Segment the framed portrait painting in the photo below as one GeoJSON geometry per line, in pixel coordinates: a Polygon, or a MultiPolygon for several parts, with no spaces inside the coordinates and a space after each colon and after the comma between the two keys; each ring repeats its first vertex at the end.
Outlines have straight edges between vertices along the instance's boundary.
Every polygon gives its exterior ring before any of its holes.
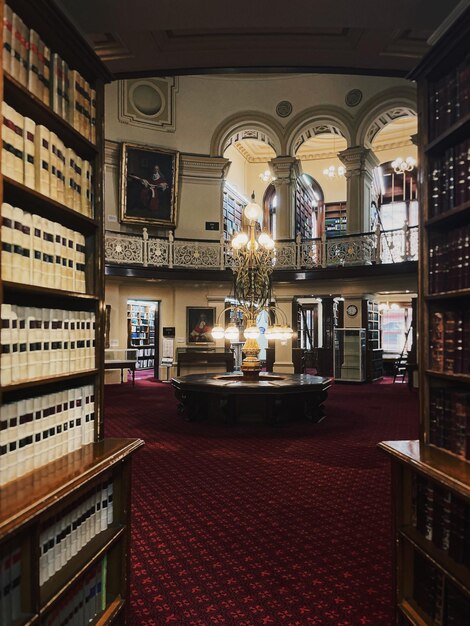
{"type": "Polygon", "coordinates": [[[121,175],[120,218],[122,222],[131,223],[147,223],[175,228],[176,222],[178,188],[178,172],[179,152],[160,148],[123,143],[121,158],[121,175]]]}
{"type": "Polygon", "coordinates": [[[215,322],[215,307],[187,307],[187,343],[194,344],[206,344],[215,342],[211,333],[215,322]]]}

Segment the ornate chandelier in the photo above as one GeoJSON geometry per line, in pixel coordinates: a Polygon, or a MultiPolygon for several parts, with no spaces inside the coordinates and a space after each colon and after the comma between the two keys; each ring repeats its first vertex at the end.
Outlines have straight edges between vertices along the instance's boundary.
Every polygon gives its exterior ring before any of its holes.
{"type": "Polygon", "coordinates": [[[336,169],[336,165],[330,165],[329,167],[324,169],[323,172],[324,175],[330,178],[340,177],[344,177],[346,171],[344,166],[338,166],[336,169]]]}
{"type": "Polygon", "coordinates": [[[410,156],[404,160],[400,157],[394,160],[391,164],[396,174],[402,174],[408,171],[412,171],[416,164],[416,160],[410,156]]]}
{"type": "Polygon", "coordinates": [[[271,173],[269,169],[268,169],[264,171],[265,172],[259,174],[259,178],[265,183],[270,183],[276,180],[276,176],[275,178],[271,173]]]}
{"type": "Polygon", "coordinates": [[[224,309],[218,317],[217,324],[213,327],[212,335],[215,340],[225,338],[233,342],[239,341],[239,327],[233,319],[240,317],[244,326],[245,343],[243,349],[246,356],[241,367],[244,377],[253,380],[258,378],[261,370],[261,364],[258,357],[260,349],[258,341],[261,332],[257,324],[257,320],[261,312],[266,311],[271,321],[265,333],[268,339],[288,340],[294,333],[288,324],[286,315],[271,303],[272,292],[271,283],[271,275],[274,267],[275,251],[275,243],[268,233],[262,231],[257,237],[257,230],[262,220],[263,213],[261,208],[255,201],[253,192],[252,201],[244,208],[244,215],[248,223],[248,232],[235,233],[231,243],[232,251],[232,268],[234,275],[234,304],[224,309]],[[230,311],[230,322],[225,329],[220,322],[225,311],[230,311]]]}

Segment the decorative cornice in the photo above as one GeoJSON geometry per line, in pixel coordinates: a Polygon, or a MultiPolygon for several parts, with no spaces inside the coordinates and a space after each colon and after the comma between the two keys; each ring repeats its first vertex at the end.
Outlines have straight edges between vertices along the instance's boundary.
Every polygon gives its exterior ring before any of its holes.
{"type": "Polygon", "coordinates": [[[196,179],[211,180],[215,181],[224,179],[230,165],[230,160],[222,157],[213,157],[202,155],[180,154],[180,170],[183,178],[191,178],[196,179]]]}
{"type": "Polygon", "coordinates": [[[371,149],[360,146],[354,146],[338,153],[338,157],[345,166],[346,168],[346,176],[357,175],[367,171],[372,172],[374,168],[380,164],[379,160],[371,149]]]}

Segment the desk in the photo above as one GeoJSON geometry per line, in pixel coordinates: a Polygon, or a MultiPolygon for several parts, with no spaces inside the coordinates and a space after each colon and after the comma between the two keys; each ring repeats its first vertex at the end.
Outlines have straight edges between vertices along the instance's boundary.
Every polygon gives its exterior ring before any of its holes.
{"type": "Polygon", "coordinates": [[[181,366],[185,366],[189,368],[194,367],[196,368],[204,366],[208,367],[215,366],[224,367],[227,372],[233,371],[234,365],[234,355],[232,351],[228,352],[223,352],[196,350],[184,352],[177,350],[177,376],[180,376],[181,366]]]}
{"type": "Polygon", "coordinates": [[[245,381],[242,374],[195,374],[173,378],[172,382],[177,400],[179,401],[178,412],[191,422],[209,417],[221,419],[230,425],[236,423],[240,416],[258,421],[263,420],[269,423],[277,423],[297,417],[318,423],[324,418],[324,402],[327,398],[327,393],[333,379],[305,374],[260,374],[259,381],[245,381]]]}
{"type": "Polygon", "coordinates": [[[104,363],[104,370],[121,369],[121,385],[123,382],[123,373],[124,369],[130,369],[132,372],[132,381],[133,387],[135,384],[135,378],[136,360],[106,360],[104,363]]]}

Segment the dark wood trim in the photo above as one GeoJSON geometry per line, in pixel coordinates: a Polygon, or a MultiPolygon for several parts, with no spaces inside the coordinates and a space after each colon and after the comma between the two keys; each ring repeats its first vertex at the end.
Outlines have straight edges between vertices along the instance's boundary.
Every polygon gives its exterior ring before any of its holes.
{"type": "MultiPolygon", "coordinates": [[[[353,278],[367,278],[377,276],[384,276],[417,274],[418,268],[418,261],[409,261],[404,263],[368,265],[332,268],[321,268],[313,270],[278,270],[273,272],[273,282],[287,282],[313,280],[353,278]]],[[[217,281],[232,282],[232,273],[228,270],[206,270],[196,269],[192,270],[182,269],[138,267],[136,266],[106,265],[104,274],[108,277],[123,277],[149,279],[188,280],[194,281],[196,276],[198,281],[217,281]]]]}
{"type": "Polygon", "coordinates": [[[119,80],[134,78],[163,77],[172,76],[199,75],[229,74],[248,73],[292,73],[296,74],[309,73],[342,74],[404,78],[409,74],[408,70],[374,68],[368,68],[324,66],[262,66],[248,67],[244,66],[234,67],[196,67],[174,68],[164,68],[160,69],[119,72],[114,73],[114,79],[119,80]]]}

